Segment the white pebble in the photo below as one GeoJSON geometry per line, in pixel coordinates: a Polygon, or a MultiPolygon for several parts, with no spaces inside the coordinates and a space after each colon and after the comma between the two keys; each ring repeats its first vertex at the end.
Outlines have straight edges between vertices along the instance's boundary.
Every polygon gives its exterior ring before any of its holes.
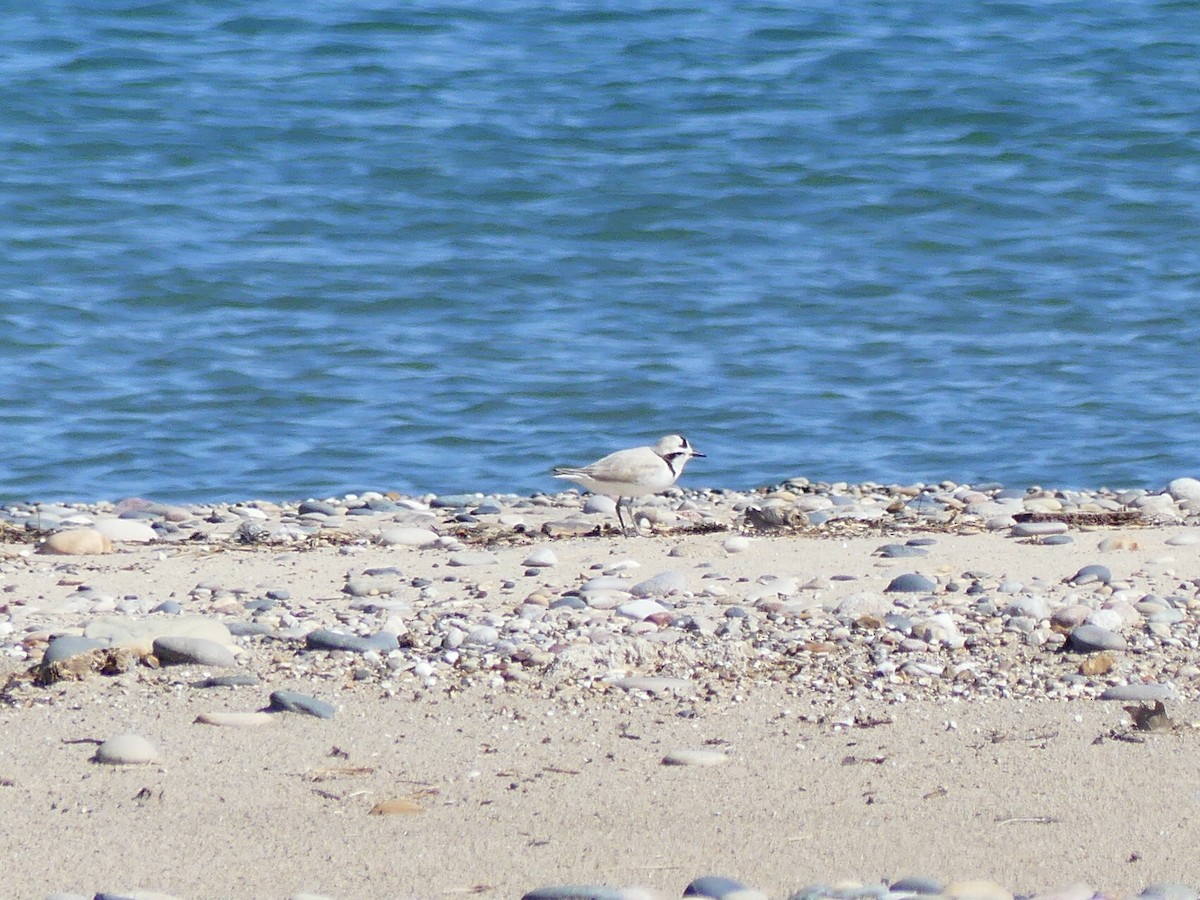
{"type": "Polygon", "coordinates": [[[135,765],[153,763],[157,758],[157,752],[151,743],[143,737],[131,733],[110,738],[99,746],[94,757],[96,762],[115,765],[135,765]]]}

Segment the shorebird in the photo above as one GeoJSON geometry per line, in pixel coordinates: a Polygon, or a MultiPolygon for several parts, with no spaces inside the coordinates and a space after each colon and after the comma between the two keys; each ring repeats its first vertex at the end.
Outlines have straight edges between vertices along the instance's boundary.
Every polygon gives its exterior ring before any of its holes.
{"type": "Polygon", "coordinates": [[[617,518],[623,533],[628,537],[629,531],[621,515],[621,500],[628,500],[631,507],[633,497],[664,491],[676,482],[689,459],[706,455],[695,450],[682,435],[673,434],[662,437],[654,446],[644,446],[616,451],[587,466],[581,467],[556,467],[554,477],[573,481],[595,493],[615,497],[617,518]]]}

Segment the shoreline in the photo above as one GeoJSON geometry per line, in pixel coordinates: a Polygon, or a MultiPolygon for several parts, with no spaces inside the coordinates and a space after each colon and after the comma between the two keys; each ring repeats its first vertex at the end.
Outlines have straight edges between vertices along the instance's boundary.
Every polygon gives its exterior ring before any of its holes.
{"type": "Polygon", "coordinates": [[[814,896],[880,897],[878,883],[908,876],[932,879],[950,896],[1012,897],[1079,884],[1115,897],[1191,877],[1175,849],[1195,834],[1188,760],[1200,741],[1200,530],[1200,482],[1178,479],[1170,492],[1019,492],[798,484],[748,493],[676,490],[638,505],[644,536],[612,535],[611,500],[575,494],[406,498],[372,494],[299,503],[162,506],[145,501],[39,508],[39,524],[93,537],[93,555],[38,552],[47,535],[25,529],[33,507],[0,508],[0,801],[12,894],[152,890],[174,896],[509,897],[555,885],[602,885],[671,898],[700,876],[737,878],[752,896],[785,897],[822,882],[814,896]],[[149,762],[92,763],[98,743],[125,733],[149,742],[149,762]]]}

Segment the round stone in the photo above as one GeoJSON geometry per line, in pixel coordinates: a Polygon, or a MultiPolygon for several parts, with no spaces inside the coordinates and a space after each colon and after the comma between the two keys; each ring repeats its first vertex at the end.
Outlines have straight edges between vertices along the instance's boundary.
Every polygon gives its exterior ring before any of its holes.
{"type": "Polygon", "coordinates": [[[638,621],[643,621],[654,615],[668,611],[665,607],[654,600],[646,598],[632,601],[620,605],[615,609],[618,615],[638,621]]]}
{"type": "Polygon", "coordinates": [[[111,553],[113,548],[112,540],[101,532],[91,528],[82,528],[57,532],[49,536],[38,548],[39,553],[55,555],[90,555],[111,553]]]}
{"type": "Polygon", "coordinates": [[[616,503],[612,498],[601,495],[589,495],[584,502],[583,511],[586,514],[593,514],[614,515],[616,511],[616,503]]]}
{"type": "Polygon", "coordinates": [[[556,555],[550,547],[539,547],[527,556],[522,565],[536,568],[551,567],[557,564],[558,560],[556,555]]]}
{"type": "Polygon", "coordinates": [[[96,523],[93,527],[97,531],[116,542],[143,543],[154,541],[158,536],[154,529],[143,521],[127,519],[104,519],[96,523]]]}
{"type": "Polygon", "coordinates": [[[73,656],[106,646],[107,642],[75,635],[61,635],[52,639],[46,647],[41,664],[46,667],[67,659],[73,656]]]}
{"type": "Polygon", "coordinates": [[[748,538],[740,535],[735,535],[726,539],[723,544],[723,549],[728,553],[740,553],[750,549],[750,542],[748,538]]]}
{"type": "Polygon", "coordinates": [[[1172,480],[1168,485],[1168,491],[1175,500],[1200,501],[1200,480],[1190,477],[1181,477],[1172,480]]]}
{"type": "Polygon", "coordinates": [[[936,584],[930,579],[925,576],[914,573],[907,573],[894,577],[886,588],[884,592],[927,593],[936,591],[936,584]]]}
{"type": "Polygon", "coordinates": [[[1071,649],[1077,652],[1094,652],[1108,650],[1123,650],[1127,649],[1127,643],[1121,635],[1100,626],[1085,624],[1073,628],[1070,633],[1068,642],[1071,649]]]}
{"type": "Polygon", "coordinates": [[[1082,585],[1093,583],[1108,584],[1112,581],[1111,571],[1103,565],[1094,564],[1081,567],[1070,580],[1071,584],[1082,585]]]}
{"type": "Polygon", "coordinates": [[[93,759],[99,763],[115,765],[136,765],[153,763],[157,758],[157,752],[151,743],[143,737],[132,734],[125,734],[108,739],[99,746],[93,759]]]}
{"type": "Polygon", "coordinates": [[[684,575],[675,571],[667,571],[636,584],[630,589],[630,593],[635,597],[641,598],[657,596],[664,596],[685,591],[687,587],[687,582],[684,575]]]}

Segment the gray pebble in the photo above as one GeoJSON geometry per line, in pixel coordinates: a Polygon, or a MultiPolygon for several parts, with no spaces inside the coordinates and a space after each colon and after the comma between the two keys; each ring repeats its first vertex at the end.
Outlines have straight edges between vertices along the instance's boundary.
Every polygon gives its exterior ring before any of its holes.
{"type": "Polygon", "coordinates": [[[395,635],[387,632],[381,632],[369,638],[326,629],[321,629],[308,633],[305,637],[307,649],[338,650],[361,653],[374,652],[388,652],[398,648],[398,641],[395,635]]]}
{"type": "Polygon", "coordinates": [[[1099,700],[1110,700],[1134,702],[1153,701],[1169,701],[1178,699],[1178,695],[1173,685],[1164,683],[1140,683],[1136,684],[1120,685],[1108,687],[1100,696],[1099,700]]]}
{"type": "Polygon", "coordinates": [[[270,695],[270,711],[285,711],[301,713],[325,719],[331,718],[335,715],[336,709],[332,704],[301,693],[284,690],[277,690],[270,695]]]}
{"type": "Polygon", "coordinates": [[[891,884],[889,889],[893,892],[902,892],[926,895],[937,895],[942,893],[944,889],[943,883],[935,879],[922,876],[906,876],[891,884]]]}
{"type": "Polygon", "coordinates": [[[936,584],[930,579],[922,575],[914,573],[907,573],[894,577],[885,589],[885,592],[913,592],[928,593],[936,591],[936,584]]]}
{"type": "Polygon", "coordinates": [[[522,900],[623,900],[623,891],[603,886],[575,885],[558,885],[538,888],[523,895],[522,900]]]}
{"type": "Polygon", "coordinates": [[[1082,567],[1069,580],[1072,584],[1081,585],[1092,583],[1110,584],[1112,580],[1111,570],[1102,565],[1094,564],[1082,567]]]}
{"type": "Polygon", "coordinates": [[[41,665],[45,667],[79,654],[84,653],[107,646],[108,642],[75,635],[62,635],[51,639],[44,652],[41,665]]]}
{"type": "Polygon", "coordinates": [[[453,509],[472,508],[479,504],[481,499],[479,495],[471,494],[463,494],[453,495],[453,494],[434,498],[430,503],[431,508],[453,509]]]}
{"type": "Polygon", "coordinates": [[[928,551],[922,547],[908,544],[887,544],[878,548],[875,553],[884,558],[925,557],[928,555],[928,551]]]}
{"type": "Polygon", "coordinates": [[[1074,543],[1074,539],[1068,534],[1060,534],[1046,537],[1041,543],[1047,546],[1066,545],[1074,543]]]}
{"type": "Polygon", "coordinates": [[[686,577],[677,571],[666,571],[657,575],[633,585],[629,590],[633,596],[641,598],[659,596],[664,596],[685,591],[687,587],[686,577]]]}
{"type": "Polygon", "coordinates": [[[210,639],[195,637],[163,636],[153,640],[153,653],[163,665],[185,665],[189,664],[220,667],[237,667],[236,659],[228,647],[210,639]]]}
{"type": "Polygon", "coordinates": [[[747,890],[745,885],[733,879],[721,876],[703,876],[695,879],[687,885],[683,892],[683,897],[695,897],[712,898],[712,900],[721,900],[730,894],[747,890]]]}
{"type": "Polygon", "coordinates": [[[182,613],[182,605],[175,600],[168,600],[160,603],[151,609],[152,614],[156,612],[175,615],[182,613]]]}
{"type": "Polygon", "coordinates": [[[261,622],[251,622],[235,620],[225,622],[231,636],[261,636],[273,634],[275,630],[272,626],[261,622]]]}
{"type": "Polygon", "coordinates": [[[1148,886],[1137,896],[1143,900],[1200,900],[1200,892],[1184,885],[1172,883],[1156,883],[1148,886]]]}
{"type": "Polygon", "coordinates": [[[1128,646],[1123,636],[1100,626],[1084,624],[1071,629],[1068,642],[1071,649],[1077,652],[1092,652],[1110,650],[1125,650],[1128,646]]]}
{"type": "Polygon", "coordinates": [[[323,501],[313,500],[306,500],[299,504],[298,511],[300,515],[316,514],[326,516],[335,516],[339,514],[339,508],[332,504],[323,501]]]}
{"type": "Polygon", "coordinates": [[[1041,537],[1062,534],[1068,530],[1068,526],[1065,522],[1049,521],[1031,521],[1029,522],[1019,522],[1012,527],[1011,534],[1015,537],[1041,537]]]}

